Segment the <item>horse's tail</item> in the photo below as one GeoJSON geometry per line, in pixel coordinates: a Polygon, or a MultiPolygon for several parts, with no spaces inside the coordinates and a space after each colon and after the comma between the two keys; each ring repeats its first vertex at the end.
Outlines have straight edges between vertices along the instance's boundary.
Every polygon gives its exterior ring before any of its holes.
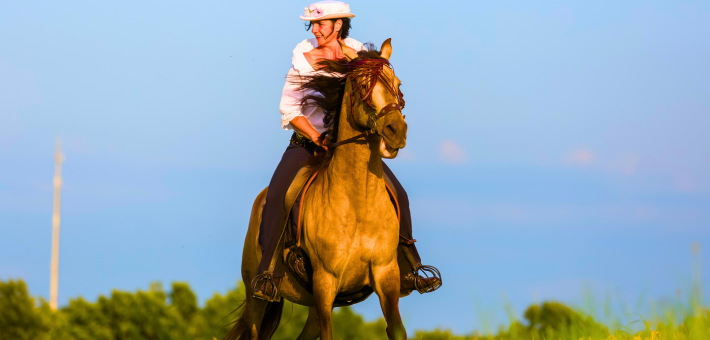
{"type": "Polygon", "coordinates": [[[284,300],[282,299],[278,302],[272,302],[267,305],[261,325],[259,332],[259,339],[267,340],[271,338],[277,329],[279,325],[281,318],[284,305],[284,300]]]}
{"type": "MultiPolygon", "coordinates": [[[[281,319],[284,303],[282,298],[281,301],[268,303],[263,316],[259,330],[258,339],[261,340],[268,340],[272,337],[279,325],[281,319]]],[[[240,317],[234,321],[234,325],[230,331],[225,336],[222,340],[251,340],[251,330],[252,332],[248,318],[256,316],[249,315],[249,311],[253,309],[249,305],[250,303],[254,304],[254,300],[249,298],[237,308],[245,307],[240,317]]]]}
{"type": "MultiPolygon", "coordinates": [[[[246,324],[245,319],[246,321],[246,308],[244,308],[240,316],[234,321],[224,326],[225,327],[230,324],[234,324],[230,331],[221,339],[223,340],[228,340],[247,339],[246,336],[248,336],[246,324]]],[[[246,301],[245,299],[234,311],[230,312],[230,315],[245,307],[246,301]]]]}

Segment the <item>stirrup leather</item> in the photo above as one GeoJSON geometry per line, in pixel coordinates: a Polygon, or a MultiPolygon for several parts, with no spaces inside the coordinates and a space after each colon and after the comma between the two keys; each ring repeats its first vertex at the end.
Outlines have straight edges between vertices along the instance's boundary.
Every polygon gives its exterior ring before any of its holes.
{"type": "Polygon", "coordinates": [[[280,290],[278,286],[274,282],[274,278],[272,272],[265,272],[254,277],[251,283],[252,293],[252,297],[258,299],[264,300],[269,302],[273,302],[280,301],[280,290]],[[256,289],[263,285],[264,286],[264,290],[256,289]],[[261,294],[256,294],[257,290],[261,292],[261,294]],[[267,292],[269,292],[269,287],[271,294],[267,295],[267,292]]]}
{"type": "Polygon", "coordinates": [[[439,270],[433,266],[426,265],[422,265],[418,263],[413,267],[414,283],[415,289],[421,294],[432,292],[440,288],[443,282],[439,270]],[[420,277],[425,279],[429,279],[431,278],[439,280],[435,285],[427,286],[420,286],[420,277]]]}

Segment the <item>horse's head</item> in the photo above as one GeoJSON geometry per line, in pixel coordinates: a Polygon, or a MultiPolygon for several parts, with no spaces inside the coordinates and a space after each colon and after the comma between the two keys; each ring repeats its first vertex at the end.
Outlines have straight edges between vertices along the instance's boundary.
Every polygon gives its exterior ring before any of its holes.
{"type": "Polygon", "coordinates": [[[362,110],[353,110],[353,120],[359,126],[370,130],[381,137],[380,152],[383,158],[395,158],[399,149],[405,147],[407,135],[407,126],[401,111],[404,106],[403,96],[400,90],[401,81],[396,76],[392,67],[389,62],[392,50],[391,39],[387,39],[382,45],[379,58],[360,58],[353,60],[350,64],[351,69],[348,75],[353,93],[355,98],[359,98],[366,105],[361,105],[362,110]]]}

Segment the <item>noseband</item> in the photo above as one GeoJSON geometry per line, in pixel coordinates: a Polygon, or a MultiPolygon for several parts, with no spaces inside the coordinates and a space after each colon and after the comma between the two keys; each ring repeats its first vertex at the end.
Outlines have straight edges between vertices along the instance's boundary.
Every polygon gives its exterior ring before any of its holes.
{"type": "Polygon", "coordinates": [[[359,139],[374,134],[378,134],[377,128],[377,124],[380,119],[395,111],[400,111],[404,108],[405,102],[402,94],[399,90],[394,88],[394,83],[383,74],[384,67],[386,66],[393,70],[391,65],[387,59],[374,59],[358,60],[348,63],[349,72],[346,78],[351,83],[350,104],[350,111],[352,114],[354,106],[353,97],[356,93],[363,102],[367,103],[373,110],[369,115],[368,124],[369,129],[360,134],[342,141],[330,144],[329,147],[335,147],[354,142],[359,139]],[[380,79],[389,92],[397,98],[397,103],[390,103],[386,105],[377,113],[376,108],[371,102],[371,95],[378,81],[380,79]]]}

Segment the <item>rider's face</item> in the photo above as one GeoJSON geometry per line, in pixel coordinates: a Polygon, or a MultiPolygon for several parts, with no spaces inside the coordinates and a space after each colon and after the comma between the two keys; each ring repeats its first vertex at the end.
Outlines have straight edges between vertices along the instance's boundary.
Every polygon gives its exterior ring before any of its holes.
{"type": "Polygon", "coordinates": [[[337,39],[338,33],[342,24],[342,20],[338,20],[334,23],[330,20],[321,20],[319,21],[314,21],[312,27],[311,31],[316,38],[319,45],[322,46],[327,44],[337,39]]]}

